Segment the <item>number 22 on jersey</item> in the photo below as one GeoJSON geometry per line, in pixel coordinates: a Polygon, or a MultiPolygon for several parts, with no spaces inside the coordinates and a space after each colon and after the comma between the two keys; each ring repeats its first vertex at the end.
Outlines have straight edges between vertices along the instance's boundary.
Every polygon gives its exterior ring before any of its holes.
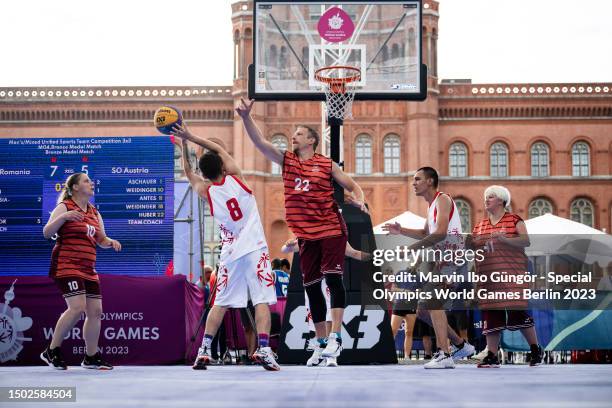
{"type": "Polygon", "coordinates": [[[294,189],[298,191],[310,191],[309,189],[309,185],[310,181],[307,179],[302,180],[301,178],[295,178],[295,181],[296,185],[294,189]]]}

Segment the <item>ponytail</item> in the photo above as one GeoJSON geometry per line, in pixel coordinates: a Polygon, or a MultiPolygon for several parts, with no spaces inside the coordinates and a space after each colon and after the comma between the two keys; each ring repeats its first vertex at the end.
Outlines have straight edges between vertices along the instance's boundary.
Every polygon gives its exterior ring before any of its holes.
{"type": "Polygon", "coordinates": [[[72,187],[79,182],[81,177],[84,173],[75,173],[70,175],[66,181],[58,198],[57,203],[58,205],[67,199],[72,197],[73,194],[72,187]]]}

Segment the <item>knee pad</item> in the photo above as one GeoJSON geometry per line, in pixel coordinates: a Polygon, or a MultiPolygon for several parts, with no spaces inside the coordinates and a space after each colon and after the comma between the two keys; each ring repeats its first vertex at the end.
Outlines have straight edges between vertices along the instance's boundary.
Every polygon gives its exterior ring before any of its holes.
{"type": "Polygon", "coordinates": [[[320,282],[317,282],[304,288],[308,296],[309,303],[311,316],[314,323],[319,323],[325,321],[326,313],[326,306],[320,282]]]}
{"type": "Polygon", "coordinates": [[[331,308],[346,308],[346,298],[345,289],[343,284],[342,275],[334,274],[326,274],[325,277],[326,283],[329,289],[330,293],[330,300],[331,308]]]}

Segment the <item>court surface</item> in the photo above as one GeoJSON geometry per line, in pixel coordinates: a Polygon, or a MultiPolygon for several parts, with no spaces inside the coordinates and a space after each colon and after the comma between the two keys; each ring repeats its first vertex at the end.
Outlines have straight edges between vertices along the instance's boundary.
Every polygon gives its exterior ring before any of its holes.
{"type": "MultiPolygon", "coordinates": [[[[508,365],[498,369],[479,369],[472,365],[459,365],[453,370],[425,370],[421,365],[386,365],[382,366],[342,366],[334,368],[308,368],[304,366],[283,366],[280,372],[268,372],[257,366],[214,366],[205,371],[193,371],[190,366],[120,366],[111,371],[96,371],[73,367],[63,372],[46,367],[0,367],[0,386],[76,386],[77,403],[51,403],[48,407],[191,407],[340,407],[488,407],[612,407],[612,365],[546,365],[533,368],[523,365],[508,365]]],[[[41,403],[23,403],[15,404],[0,402],[0,406],[30,407],[41,406],[41,403]]]]}

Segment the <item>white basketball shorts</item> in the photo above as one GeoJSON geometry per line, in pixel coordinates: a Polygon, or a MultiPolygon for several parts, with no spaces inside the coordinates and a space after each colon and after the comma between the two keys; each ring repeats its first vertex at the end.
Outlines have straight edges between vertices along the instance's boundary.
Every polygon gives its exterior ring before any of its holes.
{"type": "Polygon", "coordinates": [[[274,274],[271,269],[268,247],[265,247],[246,254],[239,258],[227,264],[220,263],[217,279],[217,292],[214,304],[220,306],[231,308],[245,308],[249,299],[251,300],[253,305],[264,303],[271,305],[276,303],[276,293],[274,283],[274,274]]]}

